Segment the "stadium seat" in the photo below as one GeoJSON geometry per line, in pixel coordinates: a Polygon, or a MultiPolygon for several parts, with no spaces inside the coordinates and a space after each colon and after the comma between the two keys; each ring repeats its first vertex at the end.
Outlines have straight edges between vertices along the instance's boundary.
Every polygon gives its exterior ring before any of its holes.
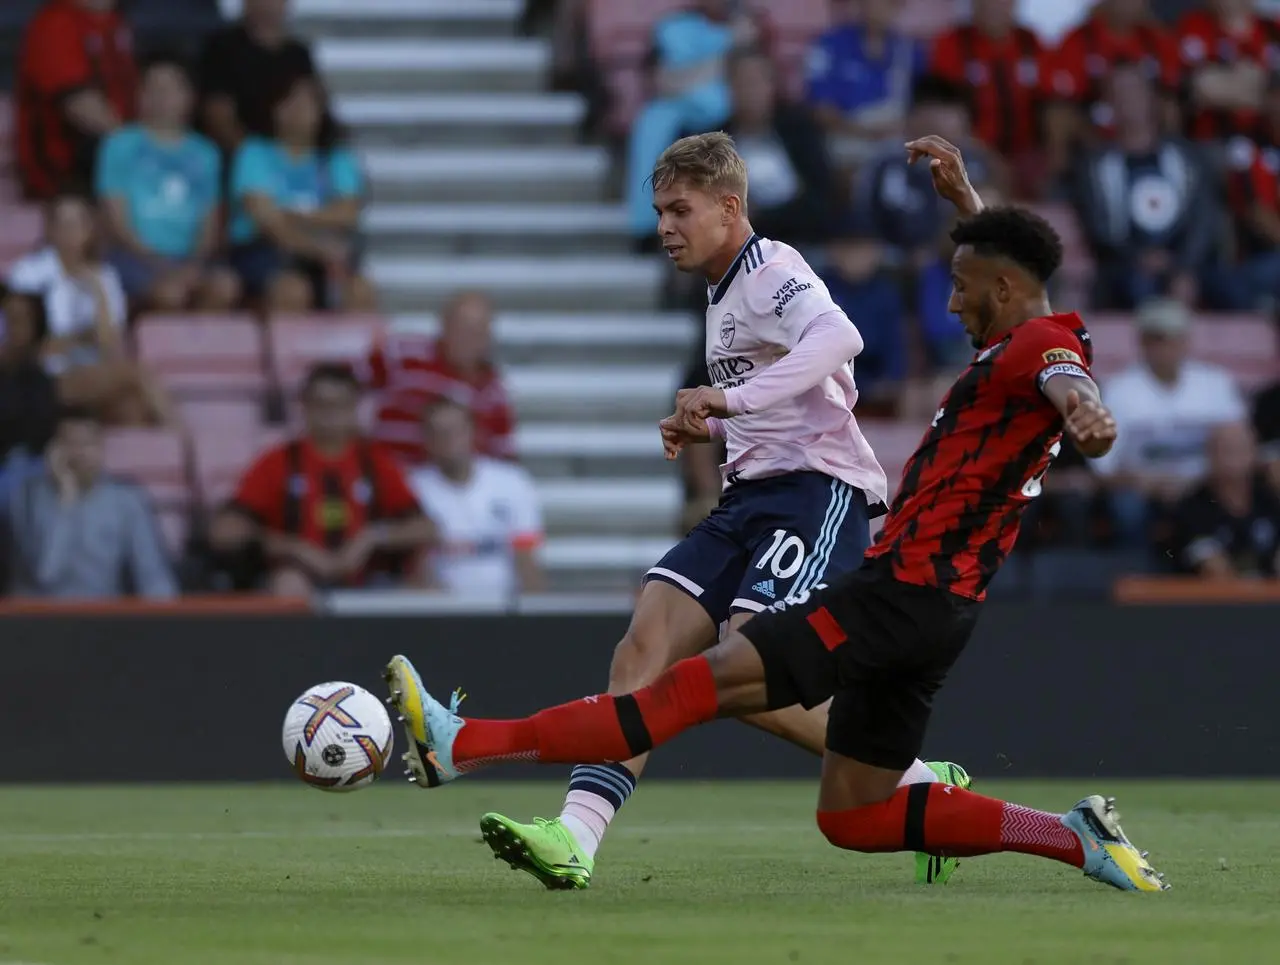
{"type": "Polygon", "coordinates": [[[11,262],[39,245],[43,236],[43,216],[40,208],[35,205],[0,201],[0,226],[4,226],[0,233],[0,258],[7,262],[11,262]]]}
{"type": "Polygon", "coordinates": [[[141,362],[158,376],[162,383],[177,396],[230,397],[260,397],[267,385],[263,354],[263,336],[259,326],[249,314],[224,315],[146,315],[139,320],[136,332],[137,353],[141,362]]]}
{"type": "Polygon", "coordinates": [[[897,490],[906,461],[920,443],[925,427],[915,421],[885,420],[869,420],[859,420],[860,426],[886,474],[889,496],[891,500],[897,490]]]}
{"type": "Polygon", "coordinates": [[[159,507],[184,507],[190,501],[185,448],[181,434],[165,429],[114,429],[108,433],[105,443],[105,467],[107,472],[133,481],[145,487],[159,507]]]}
{"type": "Polygon", "coordinates": [[[269,350],[277,383],[288,397],[293,395],[310,366],[323,362],[347,362],[360,366],[365,362],[373,345],[386,328],[386,321],[380,316],[301,315],[297,316],[278,316],[271,319],[269,325],[269,350]]]}
{"type": "Polygon", "coordinates": [[[1035,205],[1035,210],[1051,224],[1061,237],[1064,250],[1063,263],[1059,274],[1060,300],[1065,305],[1084,305],[1089,303],[1094,273],[1094,262],[1075,212],[1070,205],[1058,203],[1035,205]]]}
{"type": "Polygon", "coordinates": [[[235,434],[216,430],[200,432],[195,438],[194,457],[195,480],[201,503],[208,510],[216,509],[232,495],[241,476],[263,449],[257,429],[235,434]]]}
{"type": "MultiPolygon", "coordinates": [[[[1262,315],[1206,315],[1199,316],[1191,332],[1190,352],[1193,358],[1222,366],[1232,372],[1243,389],[1252,390],[1262,387],[1280,377],[1280,348],[1274,326],[1262,315]]],[[[1100,313],[1085,319],[1093,336],[1095,359],[1094,368],[1101,379],[1113,376],[1138,360],[1140,356],[1138,333],[1130,315],[1100,313]]]]}
{"type": "Polygon", "coordinates": [[[184,423],[196,439],[210,432],[246,437],[255,437],[259,426],[262,422],[262,407],[258,401],[251,399],[189,399],[178,403],[184,423]]]}
{"type": "Polygon", "coordinates": [[[928,40],[949,28],[956,19],[958,6],[953,0],[902,0],[899,13],[898,26],[903,32],[928,40]]]}

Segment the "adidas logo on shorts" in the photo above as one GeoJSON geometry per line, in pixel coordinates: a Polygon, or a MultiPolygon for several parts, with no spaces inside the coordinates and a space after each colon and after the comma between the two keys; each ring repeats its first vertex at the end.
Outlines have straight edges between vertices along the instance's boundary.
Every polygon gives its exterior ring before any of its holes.
{"type": "Polygon", "coordinates": [[[774,583],[773,579],[767,579],[757,583],[752,587],[753,591],[768,597],[770,599],[775,599],[776,596],[774,583]]]}

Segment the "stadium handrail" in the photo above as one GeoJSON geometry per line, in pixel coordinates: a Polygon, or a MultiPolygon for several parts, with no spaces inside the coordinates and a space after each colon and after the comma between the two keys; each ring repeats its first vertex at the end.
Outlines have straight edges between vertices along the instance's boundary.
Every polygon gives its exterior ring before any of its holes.
{"type": "Polygon", "coordinates": [[[225,616],[282,615],[313,613],[315,608],[307,598],[289,598],[248,595],[192,595],[169,600],[147,600],[132,598],[112,600],[81,600],[21,599],[0,601],[0,616],[119,616],[202,615],[225,616]]]}
{"type": "Polygon", "coordinates": [[[1191,576],[1126,576],[1118,579],[1113,585],[1113,601],[1122,605],[1208,605],[1263,604],[1280,602],[1280,580],[1232,579],[1209,579],[1191,576]]]}

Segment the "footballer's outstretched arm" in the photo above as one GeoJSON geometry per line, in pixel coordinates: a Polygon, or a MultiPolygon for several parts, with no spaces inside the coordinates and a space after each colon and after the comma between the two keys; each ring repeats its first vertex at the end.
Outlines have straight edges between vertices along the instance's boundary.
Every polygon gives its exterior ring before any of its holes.
{"type": "Polygon", "coordinates": [[[1064,429],[1081,454],[1089,458],[1100,458],[1109,452],[1117,436],[1116,421],[1102,401],[1099,388],[1093,380],[1084,375],[1056,374],[1045,380],[1041,390],[1064,418],[1064,429]]]}

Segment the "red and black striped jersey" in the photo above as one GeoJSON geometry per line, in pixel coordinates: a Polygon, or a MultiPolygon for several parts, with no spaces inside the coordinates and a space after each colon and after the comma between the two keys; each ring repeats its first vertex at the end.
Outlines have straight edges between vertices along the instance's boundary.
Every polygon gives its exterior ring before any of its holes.
{"type": "Polygon", "coordinates": [[[1023,510],[1040,492],[1043,477],[1060,448],[1064,420],[1042,391],[1045,383],[1056,374],[1090,378],[1091,342],[1079,315],[1068,313],[1027,320],[981,350],[947,393],[929,429],[908,462],[882,531],[867,556],[888,558],[896,578],[907,583],[939,587],[960,596],[979,600],[1015,543],[1023,510]]]}
{"type": "MultiPolygon", "coordinates": [[[[1254,61],[1268,74],[1280,69],[1280,22],[1263,16],[1255,16],[1248,32],[1244,34],[1232,34],[1223,29],[1221,21],[1208,11],[1192,11],[1181,20],[1176,29],[1181,59],[1187,74],[1204,65],[1229,65],[1241,60],[1254,61]]],[[[1208,140],[1224,138],[1251,130],[1258,121],[1258,112],[1250,110],[1224,110],[1202,109],[1196,111],[1190,122],[1190,133],[1194,138],[1208,140]]]]}
{"type": "Polygon", "coordinates": [[[1032,30],[1017,26],[1005,38],[995,39],[972,25],[962,25],[944,33],[935,40],[930,67],[936,74],[972,89],[976,135],[984,142],[1007,158],[1014,158],[1034,149],[1039,142],[1039,108],[1051,94],[1053,58],[1032,30]]]}
{"type": "Polygon", "coordinates": [[[1100,15],[1095,15],[1068,33],[1054,55],[1055,65],[1052,86],[1056,95],[1088,108],[1095,124],[1104,129],[1111,129],[1111,118],[1103,100],[1103,84],[1107,75],[1113,68],[1124,65],[1139,65],[1166,95],[1178,95],[1181,87],[1182,67],[1178,46],[1171,32],[1157,22],[1138,23],[1126,32],[1118,32],[1100,15]]]}

